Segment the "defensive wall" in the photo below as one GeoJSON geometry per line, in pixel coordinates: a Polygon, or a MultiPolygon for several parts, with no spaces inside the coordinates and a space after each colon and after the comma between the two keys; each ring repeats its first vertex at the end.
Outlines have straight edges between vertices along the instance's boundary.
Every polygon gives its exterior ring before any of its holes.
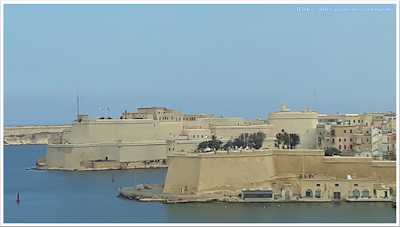
{"type": "Polygon", "coordinates": [[[70,169],[76,169],[95,168],[91,163],[97,161],[113,161],[121,163],[137,162],[141,162],[149,160],[163,160],[167,159],[166,154],[166,145],[165,141],[141,141],[143,142],[120,143],[96,143],[88,144],[90,143],[82,144],[49,144],[46,153],[46,164],[49,168],[70,169]]]}
{"type": "Polygon", "coordinates": [[[73,121],[72,127],[65,129],[61,136],[52,137],[48,146],[45,161],[41,157],[37,162],[43,164],[48,168],[71,169],[92,168],[94,160],[100,160],[104,161],[111,160],[123,163],[148,161],[157,160],[167,160],[167,154],[171,154],[177,151],[182,151],[189,152],[196,149],[201,142],[211,139],[212,134],[218,136],[218,132],[224,137],[230,138],[239,136],[242,133],[252,133],[261,131],[269,135],[264,143],[272,147],[274,137],[272,133],[273,126],[268,125],[246,126],[238,126],[243,122],[243,118],[197,118],[192,121],[164,121],[148,119],[90,119],[88,115],[78,115],[77,119],[73,121]],[[229,126],[217,126],[220,124],[226,124],[229,126]],[[193,124],[190,128],[187,123],[193,124]],[[209,128],[213,126],[214,132],[209,128]]]}
{"type": "Polygon", "coordinates": [[[301,180],[305,174],[308,178],[331,179],[345,179],[347,175],[351,175],[353,179],[367,179],[389,185],[395,185],[396,179],[396,161],[374,161],[370,158],[346,157],[325,157],[323,150],[315,150],[297,149],[293,150],[279,149],[274,150],[235,151],[225,152],[212,152],[201,154],[187,154],[179,153],[169,156],[170,162],[164,189],[164,193],[184,193],[182,194],[211,193],[214,191],[224,191],[236,193],[244,188],[272,188],[277,194],[289,184],[292,192],[301,192],[301,180]]]}
{"type": "Polygon", "coordinates": [[[87,119],[89,120],[74,121],[70,132],[64,132],[64,142],[76,144],[83,143],[107,143],[119,141],[128,142],[143,141],[164,140],[173,138],[182,132],[182,122],[161,122],[156,120],[142,119],[87,119]]]}

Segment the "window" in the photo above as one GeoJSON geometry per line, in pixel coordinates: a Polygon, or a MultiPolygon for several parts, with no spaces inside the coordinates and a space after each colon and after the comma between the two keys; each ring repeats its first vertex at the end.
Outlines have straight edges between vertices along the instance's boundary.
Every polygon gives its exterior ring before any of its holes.
{"type": "Polygon", "coordinates": [[[341,145],[339,145],[339,149],[341,149],[341,145]]]}
{"type": "Polygon", "coordinates": [[[354,184],[355,187],[358,187],[358,184],[354,184]]]}
{"type": "Polygon", "coordinates": [[[360,197],[360,191],[358,189],[354,189],[356,190],[353,190],[353,196],[357,198],[360,197]]]}
{"type": "Polygon", "coordinates": [[[199,138],[199,135],[197,135],[197,138],[199,138]]]}
{"type": "Polygon", "coordinates": [[[171,151],[171,148],[169,148],[169,151],[171,151]]]}
{"type": "Polygon", "coordinates": [[[344,130],[344,133],[346,133],[346,130],[344,130]]]}
{"type": "Polygon", "coordinates": [[[332,139],[332,143],[336,142],[335,141],[333,137],[332,139]]]}
{"type": "Polygon", "coordinates": [[[321,186],[319,185],[321,184],[316,184],[317,187],[321,186]]]}
{"type": "Polygon", "coordinates": [[[205,136],[202,135],[201,137],[203,138],[205,136]]]}
{"type": "Polygon", "coordinates": [[[352,133],[352,129],[350,129],[350,133],[352,133]]]}
{"type": "Polygon", "coordinates": [[[354,141],[352,140],[354,139],[350,138],[350,142],[354,141]]]}
{"type": "Polygon", "coordinates": [[[346,142],[346,138],[344,138],[344,142],[346,142]]]}
{"type": "Polygon", "coordinates": [[[321,190],[319,189],[318,188],[315,192],[315,197],[317,198],[321,198],[321,190]]]}
{"type": "Polygon", "coordinates": [[[339,138],[339,142],[341,142],[341,138],[339,138]]]}
{"type": "Polygon", "coordinates": [[[310,189],[309,188],[306,192],[306,197],[313,197],[313,191],[310,189]]]}
{"type": "Polygon", "coordinates": [[[335,136],[335,131],[333,130],[331,130],[331,136],[335,136]]]}
{"type": "Polygon", "coordinates": [[[339,187],[339,184],[335,184],[335,187],[339,187]]]}
{"type": "Polygon", "coordinates": [[[358,120],[358,123],[360,123],[360,120],[358,120]]]}
{"type": "Polygon", "coordinates": [[[195,135],[193,135],[193,138],[195,138],[195,135]]]}
{"type": "Polygon", "coordinates": [[[353,145],[350,145],[350,149],[352,150],[353,149],[353,145]]]}
{"type": "Polygon", "coordinates": [[[355,120],[353,120],[353,123],[355,123],[355,120]]]}
{"type": "Polygon", "coordinates": [[[344,149],[346,150],[346,145],[344,145],[344,149]]]}

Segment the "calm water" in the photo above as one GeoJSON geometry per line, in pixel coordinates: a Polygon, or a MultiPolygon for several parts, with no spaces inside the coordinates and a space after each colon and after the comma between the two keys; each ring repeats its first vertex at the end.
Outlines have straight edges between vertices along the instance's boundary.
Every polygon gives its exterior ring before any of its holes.
{"type": "Polygon", "coordinates": [[[117,197],[119,187],[127,187],[132,186],[136,183],[164,183],[167,169],[79,172],[45,171],[25,170],[25,167],[34,167],[37,157],[44,157],[46,153],[46,146],[5,146],[4,151],[4,171],[3,182],[4,186],[3,207],[3,217],[4,223],[227,223],[231,222],[238,223],[396,223],[396,209],[392,208],[390,203],[342,203],[283,204],[279,207],[275,204],[262,204],[206,203],[166,204],[154,202],[140,202],[117,197]],[[17,205],[16,198],[17,191],[20,191],[21,202],[17,205]],[[111,181],[113,175],[116,182],[111,181]]]}

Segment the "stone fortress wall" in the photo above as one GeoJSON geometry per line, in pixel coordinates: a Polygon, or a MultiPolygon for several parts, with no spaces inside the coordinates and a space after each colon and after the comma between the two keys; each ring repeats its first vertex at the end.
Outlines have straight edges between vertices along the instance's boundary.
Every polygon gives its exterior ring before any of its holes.
{"type": "Polygon", "coordinates": [[[167,155],[179,151],[189,152],[196,149],[199,143],[210,139],[215,136],[225,142],[238,136],[242,133],[264,132],[267,136],[264,147],[274,147],[273,125],[245,125],[243,118],[213,118],[212,114],[184,115],[177,111],[171,110],[161,107],[152,108],[139,108],[136,114],[125,112],[120,119],[90,119],[88,115],[78,115],[77,119],[73,121],[71,128],[65,130],[61,137],[56,137],[50,140],[45,160],[41,158],[41,163],[48,169],[82,169],[91,168],[101,161],[107,161],[112,165],[112,161],[120,163],[132,163],[154,161],[165,162],[167,155]]]}
{"type": "MultiPolygon", "coordinates": [[[[306,187],[329,181],[334,185],[340,184],[342,188],[332,188],[329,183],[328,188],[332,194],[336,189],[342,192],[342,198],[348,196],[348,186],[343,186],[347,175],[351,175],[353,182],[363,186],[363,182],[368,182],[368,189],[372,192],[373,182],[396,188],[396,161],[374,161],[370,158],[346,157],[324,157],[324,151],[300,149],[296,150],[276,150],[264,150],[233,152],[213,152],[205,154],[185,154],[179,153],[169,156],[170,162],[164,189],[164,193],[183,194],[205,194],[217,192],[222,192],[234,195],[238,193],[243,189],[257,188],[271,188],[275,193],[279,193],[290,185],[290,193],[300,193],[305,196],[306,187]],[[309,180],[304,179],[304,173],[309,180]]],[[[325,195],[327,190],[325,185],[325,195]]]]}

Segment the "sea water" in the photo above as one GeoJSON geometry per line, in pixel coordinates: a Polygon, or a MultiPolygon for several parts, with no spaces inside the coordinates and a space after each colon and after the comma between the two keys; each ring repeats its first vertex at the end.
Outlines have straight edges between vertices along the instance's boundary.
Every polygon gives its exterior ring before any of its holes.
{"type": "Polygon", "coordinates": [[[279,204],[271,203],[203,203],[165,204],[157,202],[140,202],[117,197],[119,187],[130,187],[142,183],[165,183],[167,169],[145,169],[98,171],[88,171],[84,172],[70,171],[24,170],[35,165],[37,157],[44,157],[46,153],[46,146],[37,145],[33,146],[4,146],[3,174],[2,178],[4,189],[2,198],[3,206],[3,223],[10,223],[396,223],[396,209],[391,207],[391,203],[351,203],[347,202],[331,203],[283,203],[279,204]],[[20,194],[20,203],[15,202],[18,190],[20,194]],[[114,176],[115,181],[111,182],[114,176]]]}

